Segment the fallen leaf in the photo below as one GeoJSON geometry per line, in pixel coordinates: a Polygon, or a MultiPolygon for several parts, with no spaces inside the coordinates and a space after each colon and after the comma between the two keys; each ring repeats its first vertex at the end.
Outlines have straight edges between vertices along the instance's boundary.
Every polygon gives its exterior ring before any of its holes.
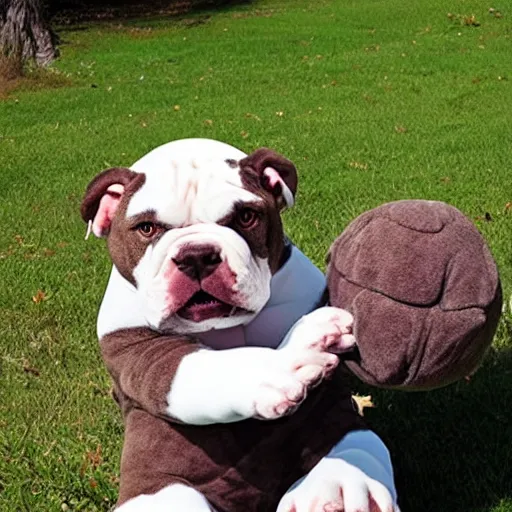
{"type": "Polygon", "coordinates": [[[119,476],[115,475],[111,475],[109,479],[112,484],[117,485],[120,483],[120,479],[119,476]]]}
{"type": "Polygon", "coordinates": [[[10,246],[7,251],[0,253],[0,259],[4,259],[8,257],[13,255],[15,253],[14,249],[10,246]]]}
{"type": "Polygon", "coordinates": [[[357,407],[359,415],[364,416],[364,409],[367,408],[373,408],[375,407],[372,401],[372,397],[370,395],[364,396],[356,395],[352,395],[352,397],[357,407]]]}
{"type": "Polygon", "coordinates": [[[29,361],[25,359],[23,362],[23,371],[26,373],[28,373],[38,377],[40,376],[40,371],[30,365],[29,361]]]}
{"type": "Polygon", "coordinates": [[[36,304],[38,304],[46,300],[47,300],[47,296],[45,292],[39,289],[36,294],[32,297],[32,301],[36,304]]]}
{"type": "Polygon", "coordinates": [[[245,116],[247,118],[251,118],[257,120],[257,121],[261,121],[261,118],[258,116],[254,114],[250,113],[246,113],[245,116]]]}
{"type": "Polygon", "coordinates": [[[474,26],[476,27],[480,26],[480,22],[478,22],[475,15],[473,14],[469,16],[465,16],[463,20],[464,25],[470,26],[474,26]]]}
{"type": "Polygon", "coordinates": [[[80,468],[79,473],[82,478],[90,466],[94,470],[99,467],[103,460],[102,457],[102,449],[100,444],[98,444],[95,451],[87,451],[85,454],[84,459],[80,468]]]}
{"type": "Polygon", "coordinates": [[[350,167],[362,170],[367,170],[368,168],[368,164],[363,163],[355,161],[348,162],[350,167]]]}
{"type": "Polygon", "coordinates": [[[103,461],[102,456],[102,448],[100,444],[98,444],[95,451],[94,452],[90,451],[86,454],[89,461],[93,469],[96,469],[102,462],[103,461]]]}
{"type": "Polygon", "coordinates": [[[179,111],[180,109],[180,105],[175,105],[174,108],[175,111],[179,111]]]}

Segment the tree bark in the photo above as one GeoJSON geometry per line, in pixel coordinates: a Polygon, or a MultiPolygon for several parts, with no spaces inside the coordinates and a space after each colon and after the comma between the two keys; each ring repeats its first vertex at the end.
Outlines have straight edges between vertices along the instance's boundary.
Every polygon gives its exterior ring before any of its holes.
{"type": "Polygon", "coordinates": [[[44,18],[44,11],[42,0],[0,0],[0,52],[9,57],[14,57],[26,62],[31,60],[35,61],[37,65],[44,66],[48,64],[58,56],[56,45],[56,37],[44,18]]]}

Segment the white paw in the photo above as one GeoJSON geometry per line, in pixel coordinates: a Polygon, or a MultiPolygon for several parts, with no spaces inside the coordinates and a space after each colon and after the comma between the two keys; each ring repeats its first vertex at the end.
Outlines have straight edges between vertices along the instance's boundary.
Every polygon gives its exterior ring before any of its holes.
{"type": "Polygon", "coordinates": [[[242,347],[226,350],[216,350],[201,349],[183,358],[174,377],[167,399],[166,414],[185,423],[200,425],[215,423],[227,423],[253,417],[264,419],[273,419],[292,413],[306,397],[308,390],[318,384],[332,373],[338,364],[338,356],[332,353],[309,349],[276,350],[262,347],[242,347]]]}
{"type": "Polygon", "coordinates": [[[322,307],[303,317],[294,325],[287,335],[280,348],[293,349],[309,349],[321,351],[327,351],[335,353],[342,353],[355,345],[356,341],[352,331],[353,325],[353,316],[347,311],[339,308],[331,307],[322,307]]]}
{"type": "Polygon", "coordinates": [[[323,458],[319,463],[297,486],[283,497],[278,506],[277,512],[399,512],[398,506],[394,504],[391,495],[384,485],[368,476],[358,468],[340,459],[323,458]]]}
{"type": "Polygon", "coordinates": [[[266,352],[253,353],[253,360],[241,372],[237,385],[241,393],[241,402],[245,403],[241,408],[241,413],[261,419],[275,419],[294,412],[307,396],[308,390],[317,385],[334,371],[339,361],[337,356],[329,353],[312,350],[275,351],[262,349],[266,352]],[[243,411],[248,406],[250,411],[243,411]]]}

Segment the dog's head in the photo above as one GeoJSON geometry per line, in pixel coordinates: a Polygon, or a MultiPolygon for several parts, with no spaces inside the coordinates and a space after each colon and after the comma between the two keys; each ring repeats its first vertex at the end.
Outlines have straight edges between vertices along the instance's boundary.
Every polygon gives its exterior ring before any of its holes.
{"type": "Polygon", "coordinates": [[[106,237],[111,258],[119,273],[135,287],[145,310],[144,315],[149,325],[156,329],[187,333],[196,333],[248,323],[263,307],[269,298],[271,276],[280,268],[285,244],[280,214],[282,208],[293,205],[297,184],[297,171],[290,161],[265,147],[248,156],[225,143],[202,139],[186,139],[164,145],[146,155],[130,168],[111,168],[102,172],[89,184],[81,208],[82,216],[97,237],[106,237]]]}

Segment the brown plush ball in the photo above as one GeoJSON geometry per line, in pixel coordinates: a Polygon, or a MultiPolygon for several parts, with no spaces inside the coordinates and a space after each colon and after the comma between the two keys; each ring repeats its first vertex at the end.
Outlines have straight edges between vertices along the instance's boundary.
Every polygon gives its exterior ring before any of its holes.
{"type": "Polygon", "coordinates": [[[360,216],[339,236],[330,249],[327,274],[330,304],[350,311],[355,317],[354,329],[359,352],[344,362],[363,381],[376,386],[412,390],[439,388],[469,375],[476,370],[493,338],[501,312],[501,288],[496,265],[484,240],[474,225],[456,208],[440,202],[417,200],[409,200],[385,204],[360,216]]]}

